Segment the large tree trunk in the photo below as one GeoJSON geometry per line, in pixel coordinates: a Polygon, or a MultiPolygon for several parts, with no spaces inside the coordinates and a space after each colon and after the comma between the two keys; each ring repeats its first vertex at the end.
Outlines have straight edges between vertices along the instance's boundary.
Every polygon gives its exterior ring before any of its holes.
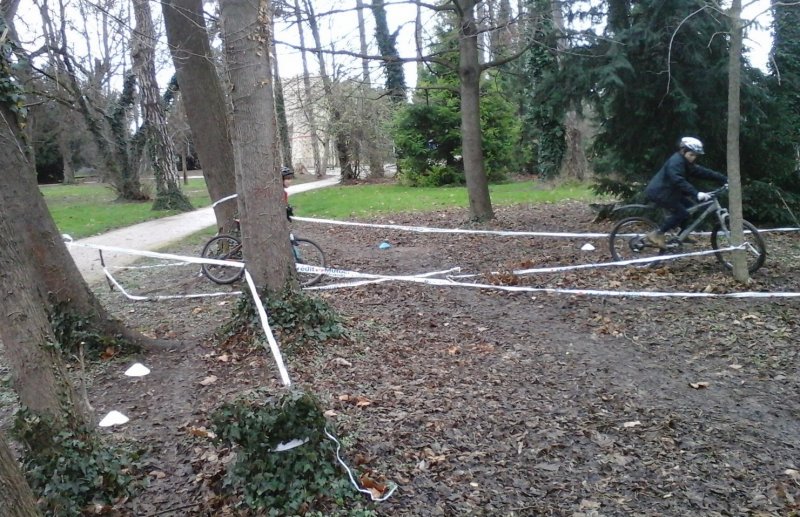
{"type": "Polygon", "coordinates": [[[304,109],[309,127],[309,134],[311,143],[315,174],[316,178],[322,178],[326,173],[326,164],[321,160],[319,146],[319,140],[316,116],[314,108],[316,104],[314,101],[305,46],[305,37],[303,27],[303,15],[300,7],[299,0],[294,1],[296,24],[298,29],[301,52],[301,56],[303,68],[304,109]]]}
{"type": "Polygon", "coordinates": [[[156,37],[148,0],[133,0],[136,23],[133,40],[132,56],[140,86],[140,102],[144,120],[143,126],[145,142],[144,151],[152,168],[155,180],[156,192],[153,209],[166,210],[191,211],[193,207],[181,189],[180,179],[174,159],[175,155],[174,146],[168,134],[165,112],[160,100],[160,94],[156,78],[154,42],[156,37]]]}
{"type": "Polygon", "coordinates": [[[34,269],[32,277],[25,288],[37,294],[43,308],[51,304],[68,309],[71,313],[87,319],[89,326],[99,334],[111,337],[119,337],[141,346],[150,347],[161,343],[130,330],[117,320],[110,317],[87,286],[61,237],[35,181],[35,176],[20,146],[18,129],[14,125],[15,117],[4,107],[0,106],[0,117],[9,123],[0,125],[0,153],[4,158],[4,171],[0,176],[0,216],[12,229],[10,234],[21,250],[21,254],[34,269]]]}
{"type": "MultiPolygon", "coordinates": [[[[32,219],[36,216],[29,210],[25,215],[12,213],[9,195],[18,195],[20,190],[0,179],[0,187],[2,200],[0,216],[0,313],[4,323],[0,326],[0,340],[3,344],[6,358],[12,370],[12,383],[23,405],[31,409],[34,413],[51,417],[57,421],[65,421],[72,416],[79,421],[86,420],[88,413],[80,407],[56,348],[54,335],[45,310],[43,285],[37,281],[37,272],[35,268],[43,258],[32,254],[27,246],[30,236],[20,232],[20,226],[15,224],[18,218],[32,219]]],[[[21,170],[32,179],[33,175],[18,139],[18,130],[14,130],[15,119],[5,106],[0,106],[0,114],[7,123],[0,127],[0,151],[6,158],[5,165],[13,170],[21,170]]],[[[12,175],[8,169],[0,177],[7,178],[12,175]]],[[[16,204],[24,203],[20,199],[16,204]]]]}
{"type": "MultiPolygon", "coordinates": [[[[211,199],[215,201],[236,193],[233,145],[232,145],[225,97],[216,71],[203,15],[202,0],[169,0],[162,5],[167,36],[188,121],[211,199]]],[[[227,202],[214,207],[218,227],[226,232],[231,226],[236,210],[236,202],[227,202]]]]}
{"type": "Polygon", "coordinates": [[[457,0],[460,18],[459,43],[460,62],[459,67],[461,100],[462,142],[462,151],[471,218],[478,221],[484,221],[494,218],[488,187],[488,180],[484,169],[480,115],[480,78],[481,70],[477,40],[478,31],[474,16],[475,0],[457,0]]]}
{"type": "Polygon", "coordinates": [[[34,496],[17,463],[9,448],[4,434],[0,430],[0,514],[4,517],[40,517],[41,515],[36,505],[34,496]]]}
{"type": "Polygon", "coordinates": [[[222,0],[221,5],[221,18],[227,67],[232,87],[234,145],[240,217],[242,221],[244,256],[248,270],[259,287],[266,286],[270,291],[279,292],[294,278],[294,261],[289,241],[282,182],[278,160],[278,147],[270,59],[270,32],[272,11],[268,0],[222,0]]]}

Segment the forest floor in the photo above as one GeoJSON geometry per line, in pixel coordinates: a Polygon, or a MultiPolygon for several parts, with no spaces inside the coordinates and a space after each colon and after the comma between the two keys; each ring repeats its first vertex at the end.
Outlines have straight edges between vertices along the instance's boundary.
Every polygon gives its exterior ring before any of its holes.
{"type": "MultiPolygon", "coordinates": [[[[370,475],[399,485],[390,499],[372,507],[378,515],[573,515],[800,515],[800,310],[799,298],[659,298],[599,296],[386,282],[312,293],[328,302],[343,318],[351,337],[286,355],[291,381],[317,394],[337,435],[345,439],[344,459],[370,475]]],[[[224,348],[216,332],[231,313],[235,297],[134,303],[100,284],[96,292],[112,313],[145,333],[181,342],[172,349],[138,357],[153,373],[134,380],[121,375],[133,359],[116,357],[92,368],[89,397],[99,416],[116,409],[130,417],[130,423],[100,431],[147,446],[144,472],[150,483],[143,493],[121,506],[131,515],[237,515],[237,511],[214,506],[214,479],[231,457],[202,435],[213,409],[253,386],[282,390],[273,358],[263,349],[224,348]]],[[[330,267],[384,274],[416,274],[458,266],[484,283],[567,289],[726,293],[741,291],[800,292],[800,239],[796,233],[766,233],[768,261],[747,286],[738,285],[712,256],[677,260],[658,267],[601,268],[515,277],[507,272],[515,269],[611,261],[605,240],[420,233],[294,222],[295,234],[315,240],[326,250],[330,267]],[[590,241],[597,250],[580,251],[590,241]],[[378,249],[385,238],[392,248],[378,249]]],[[[608,232],[612,222],[593,222],[594,214],[583,203],[566,203],[498,208],[496,221],[481,225],[466,223],[464,211],[392,215],[371,222],[424,226],[560,232],[608,232]]],[[[117,276],[133,294],[175,294],[243,288],[216,286],[199,275],[196,266],[127,270],[117,276]]],[[[198,255],[197,243],[171,247],[169,253],[198,255]]],[[[706,237],[696,247],[708,250],[706,237]]]]}

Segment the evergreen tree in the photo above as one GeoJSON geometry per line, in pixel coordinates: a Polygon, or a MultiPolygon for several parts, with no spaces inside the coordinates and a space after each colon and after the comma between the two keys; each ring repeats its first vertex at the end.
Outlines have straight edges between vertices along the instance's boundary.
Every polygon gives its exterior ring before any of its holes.
{"type": "MultiPolygon", "coordinates": [[[[698,136],[707,145],[702,164],[724,172],[726,165],[726,138],[728,21],[701,9],[705,4],[698,0],[644,0],[633,5],[627,15],[623,4],[615,4],[615,26],[607,28],[612,40],[591,43],[566,57],[561,73],[547,82],[546,91],[566,102],[576,98],[590,99],[598,117],[598,131],[593,147],[595,171],[600,174],[597,190],[627,197],[639,195],[653,173],[674,150],[679,137],[687,135],[698,136]]],[[[741,167],[744,190],[745,218],[757,221],[785,221],[789,214],[783,203],[794,208],[800,188],[796,181],[797,156],[792,147],[797,140],[797,119],[791,119],[790,101],[770,93],[774,82],[752,67],[745,66],[742,77],[741,104],[741,167]]],[[[785,91],[793,93],[799,90],[796,83],[785,91]]],[[[787,45],[787,56],[798,55],[787,45]]]]}

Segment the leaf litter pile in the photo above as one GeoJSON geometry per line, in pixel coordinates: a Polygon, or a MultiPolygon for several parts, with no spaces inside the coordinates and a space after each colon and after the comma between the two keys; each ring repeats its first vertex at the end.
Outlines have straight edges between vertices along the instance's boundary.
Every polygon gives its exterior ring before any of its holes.
{"type": "MultiPolygon", "coordinates": [[[[316,292],[343,316],[350,337],[300,349],[286,358],[292,382],[317,394],[327,417],[344,444],[343,454],[367,488],[380,495],[391,481],[399,486],[391,498],[373,507],[378,515],[797,515],[800,510],[800,364],[797,299],[665,298],[609,297],[422,285],[394,281],[316,292]]],[[[132,359],[111,359],[95,372],[89,395],[99,415],[116,408],[131,418],[129,424],[105,432],[146,445],[147,490],[121,506],[137,516],[172,510],[174,515],[233,515],[241,512],[220,499],[218,487],[236,451],[216,447],[209,438],[209,415],[214,408],[250,388],[265,386],[281,390],[276,365],[265,349],[226,344],[215,332],[230,314],[236,298],[159,302],[131,302],[99,285],[96,291],[115,314],[146,333],[183,343],[170,350],[141,357],[153,373],[137,380],[120,376],[132,359]]],[[[604,268],[525,276],[510,273],[518,269],[611,261],[606,240],[420,233],[294,222],[295,234],[315,240],[326,250],[330,267],[405,276],[460,266],[464,282],[572,289],[725,293],[740,291],[800,291],[796,273],[800,258],[798,234],[766,233],[769,258],[748,287],[739,286],[712,256],[679,260],[658,267],[604,268]],[[588,241],[596,250],[580,250],[588,241]]],[[[466,223],[464,211],[385,216],[371,222],[440,227],[532,231],[609,232],[612,222],[593,222],[594,214],[582,203],[498,208],[496,221],[481,225],[466,223]]],[[[212,285],[192,267],[132,270],[119,276],[132,292],[178,293],[243,288],[212,285]]],[[[173,253],[198,254],[197,244],[168,250],[173,253]]],[[[704,236],[696,247],[709,249],[704,236]]]]}

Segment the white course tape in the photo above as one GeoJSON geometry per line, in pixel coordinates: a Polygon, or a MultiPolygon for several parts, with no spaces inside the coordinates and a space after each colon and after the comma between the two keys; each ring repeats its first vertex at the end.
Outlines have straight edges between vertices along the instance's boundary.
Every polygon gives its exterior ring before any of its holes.
{"type": "MultiPolygon", "coordinates": [[[[517,231],[483,230],[452,229],[429,227],[355,222],[293,216],[292,219],[297,221],[324,224],[389,229],[422,233],[443,233],[489,235],[501,236],[540,237],[585,238],[607,238],[610,233],[581,233],[569,232],[517,231]]],[[[800,231],[800,228],[785,227],[787,228],[758,229],[759,233],[770,232],[787,232],[800,231]]],[[[694,235],[709,235],[711,232],[695,232],[694,235]]]]}
{"type": "Polygon", "coordinates": [[[227,196],[220,199],[216,201],[212,204],[212,208],[224,202],[229,200],[234,199],[239,195],[237,194],[233,194],[228,196],[227,196]]]}
{"type": "Polygon", "coordinates": [[[360,487],[356,481],[352,472],[348,465],[344,462],[340,455],[341,444],[325,427],[325,435],[336,444],[336,449],[335,454],[338,461],[346,471],[353,486],[360,492],[369,495],[373,502],[382,502],[386,500],[394,493],[397,488],[397,484],[391,484],[391,487],[385,495],[377,499],[371,491],[360,487]]]}
{"type": "Polygon", "coordinates": [[[241,291],[188,294],[182,295],[168,295],[148,296],[134,295],[127,292],[122,286],[113,276],[105,266],[102,269],[109,281],[128,299],[136,301],[159,301],[177,299],[189,299],[211,297],[216,297],[236,295],[240,295],[241,291]]]}
{"type": "MultiPolygon", "coordinates": [[[[269,325],[266,313],[251,276],[245,268],[245,277],[258,312],[270,350],[276,363],[284,385],[288,387],[291,383],[280,350],[269,325]]],[[[79,244],[67,239],[67,244],[92,248],[155,258],[183,261],[187,263],[214,264],[226,266],[244,268],[244,263],[233,261],[225,261],[176,255],[99,245],[79,244]]],[[[173,295],[175,296],[156,297],[156,299],[189,298],[209,295],[173,295]]],[[[122,288],[104,267],[103,269],[107,276],[120,290],[124,292],[122,288]]],[[[128,296],[132,299],[154,299],[153,297],[134,297],[128,296]]]]}
{"type": "Polygon", "coordinates": [[[606,238],[610,234],[604,233],[577,233],[555,232],[533,232],[489,230],[448,229],[427,227],[384,224],[375,224],[312,218],[293,216],[292,220],[325,224],[364,227],[390,229],[423,233],[442,233],[465,234],[491,235],[502,236],[529,236],[552,237],[581,238],[606,238]]]}
{"type": "Polygon", "coordinates": [[[249,272],[245,269],[245,278],[250,289],[252,297],[256,306],[268,344],[279,371],[283,383],[285,387],[289,387],[291,384],[288,373],[284,364],[280,350],[269,325],[267,315],[253,280],[249,272]]]}

